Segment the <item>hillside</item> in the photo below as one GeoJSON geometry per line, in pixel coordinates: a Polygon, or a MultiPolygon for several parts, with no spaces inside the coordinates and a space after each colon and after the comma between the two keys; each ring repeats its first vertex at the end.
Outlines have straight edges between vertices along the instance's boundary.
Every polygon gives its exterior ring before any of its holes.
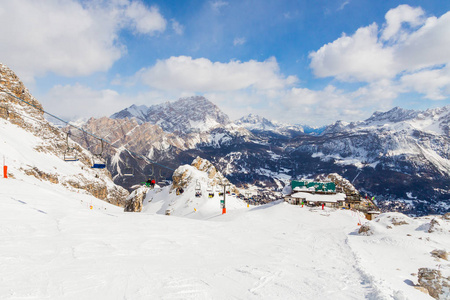
{"type": "Polygon", "coordinates": [[[30,176],[57,186],[63,186],[69,190],[89,194],[113,204],[123,206],[128,193],[125,189],[114,184],[108,171],[104,169],[91,169],[93,155],[72,140],[66,133],[55,127],[44,118],[41,104],[33,97],[13,72],[4,65],[0,65],[0,129],[0,155],[4,163],[8,168],[8,176],[20,180],[24,180],[30,176]],[[65,161],[64,159],[67,154],[77,161],[65,161]]]}
{"type": "MultiPolygon", "coordinates": [[[[203,209],[199,207],[196,219],[161,215],[148,211],[141,213],[129,213],[86,194],[69,191],[60,185],[54,185],[28,176],[21,179],[0,179],[0,237],[2,241],[0,248],[1,279],[0,299],[28,298],[73,299],[161,299],[165,298],[202,299],[270,299],[433,299],[412,286],[418,283],[418,269],[425,267],[439,270],[443,276],[449,276],[450,268],[446,260],[435,258],[429,253],[434,250],[449,249],[449,220],[425,218],[412,219],[400,214],[382,214],[379,221],[372,221],[374,234],[366,236],[357,234],[358,222],[365,221],[350,211],[318,210],[276,202],[265,206],[236,208],[223,216],[218,208],[215,214],[199,217],[203,209]],[[428,230],[432,222],[438,222],[434,231],[428,230]],[[403,221],[409,224],[395,226],[403,221]]],[[[215,206],[219,208],[219,200],[214,198],[215,206]]]]}

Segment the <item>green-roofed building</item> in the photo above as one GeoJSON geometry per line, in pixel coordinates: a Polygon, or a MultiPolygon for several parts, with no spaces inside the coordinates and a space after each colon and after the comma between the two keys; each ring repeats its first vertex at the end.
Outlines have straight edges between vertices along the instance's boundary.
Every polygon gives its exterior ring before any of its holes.
{"type": "Polygon", "coordinates": [[[297,187],[298,187],[302,190],[307,190],[311,191],[312,189],[310,188],[314,188],[314,191],[320,193],[336,193],[336,186],[334,182],[324,182],[306,181],[304,180],[300,181],[294,180],[292,181],[291,182],[291,187],[293,191],[297,187]]]}

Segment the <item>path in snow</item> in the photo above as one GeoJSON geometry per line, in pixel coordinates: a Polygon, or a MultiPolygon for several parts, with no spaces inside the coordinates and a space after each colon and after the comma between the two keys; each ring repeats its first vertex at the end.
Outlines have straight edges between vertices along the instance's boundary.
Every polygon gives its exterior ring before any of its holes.
{"type": "Polygon", "coordinates": [[[239,210],[223,216],[218,216],[206,221],[164,216],[122,212],[117,208],[86,195],[70,193],[59,186],[30,179],[34,184],[14,180],[0,180],[0,238],[0,298],[99,299],[146,299],[150,298],[173,299],[259,299],[263,298],[296,299],[360,299],[369,296],[373,291],[370,285],[364,282],[354,265],[355,261],[351,250],[346,242],[347,235],[357,224],[346,211],[329,214],[284,204],[239,210]]]}

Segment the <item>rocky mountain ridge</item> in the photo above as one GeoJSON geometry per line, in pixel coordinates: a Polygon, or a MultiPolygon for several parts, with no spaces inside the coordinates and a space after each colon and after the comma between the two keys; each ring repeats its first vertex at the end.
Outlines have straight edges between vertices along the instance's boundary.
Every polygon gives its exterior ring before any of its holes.
{"type": "Polygon", "coordinates": [[[241,126],[247,129],[253,133],[260,136],[265,136],[269,138],[274,137],[283,138],[281,137],[292,138],[301,135],[308,134],[317,135],[321,133],[326,127],[312,127],[305,125],[292,124],[288,124],[270,120],[260,116],[252,114],[250,114],[239,119],[234,122],[236,125],[241,126]]]}
{"type": "Polygon", "coordinates": [[[100,199],[116,205],[123,206],[128,192],[121,187],[114,184],[110,174],[107,170],[94,170],[90,168],[92,161],[92,154],[68,137],[66,133],[55,127],[44,118],[41,104],[33,97],[13,71],[4,65],[0,63],[0,130],[5,141],[1,151],[6,161],[10,163],[8,174],[11,178],[20,178],[25,175],[30,176],[62,186],[70,190],[80,192],[86,192],[100,199]],[[69,148],[76,153],[77,161],[65,162],[64,157],[69,148]]]}
{"type": "MultiPolygon", "coordinates": [[[[153,176],[163,181],[171,177],[173,171],[180,165],[188,163],[198,156],[210,161],[234,184],[252,183],[265,188],[281,188],[292,178],[311,178],[321,174],[336,173],[348,180],[364,193],[375,195],[379,206],[389,209],[397,209],[413,214],[441,213],[449,209],[449,192],[450,162],[449,133],[450,107],[445,107],[423,111],[413,111],[396,108],[384,113],[376,112],[366,120],[352,123],[338,122],[329,126],[319,135],[303,134],[293,137],[270,135],[256,131],[252,132],[242,126],[230,122],[228,117],[203,97],[182,98],[174,103],[157,105],[141,116],[151,117],[154,123],[141,121],[136,117],[130,119],[121,113],[115,114],[116,118],[90,119],[83,128],[108,141],[113,147],[101,144],[98,139],[69,130],[70,138],[80,145],[76,147],[85,147],[93,153],[105,155],[107,165],[115,183],[128,188],[153,176]],[[147,159],[169,167],[165,169],[149,163],[147,159]],[[206,111],[214,121],[209,123],[207,116],[202,116],[206,111]],[[194,107],[192,103],[204,103],[205,107],[194,107]],[[132,176],[125,175],[129,169],[133,170],[132,176]]],[[[32,102],[33,98],[14,76],[2,75],[3,87],[32,102]]],[[[6,102],[4,93],[2,101],[4,116],[18,105],[25,112],[36,109],[21,104],[10,96],[6,102]]],[[[276,128],[277,123],[254,116],[243,123],[255,125],[262,122],[266,129],[276,128]]],[[[58,137],[49,133],[54,143],[59,142],[59,155],[64,154],[65,134],[58,133],[58,137]]],[[[32,123],[19,118],[17,122],[34,131],[32,123]]],[[[91,154],[79,155],[84,163],[88,163],[91,154]]],[[[144,107],[134,107],[134,117],[139,111],[144,112],[144,107]]],[[[38,112],[33,112],[32,118],[42,120],[38,112]]],[[[40,130],[41,135],[56,129],[40,130]]],[[[4,75],[11,72],[2,67],[4,75]]],[[[9,116],[12,123],[17,116],[9,116]]]]}
{"type": "MultiPolygon", "coordinates": [[[[449,106],[422,112],[395,108],[387,112],[376,112],[369,118],[363,121],[348,123],[340,121],[328,126],[319,135],[307,134],[296,127],[297,133],[283,131],[282,128],[293,129],[289,125],[281,124],[253,115],[243,118],[239,121],[216,127],[208,131],[183,134],[176,132],[168,133],[163,130],[163,135],[170,134],[174,135],[165,149],[152,150],[140,151],[143,155],[151,154],[152,159],[165,163],[186,164],[198,155],[209,160],[235,184],[256,183],[262,187],[282,188],[290,178],[312,177],[322,174],[337,173],[352,181],[357,188],[370,195],[376,195],[379,201],[386,204],[385,209],[398,209],[405,212],[423,214],[430,212],[442,212],[449,208],[448,178],[450,168],[448,138],[449,106]],[[400,199],[400,205],[392,200],[400,199]]],[[[135,141],[141,140],[132,133],[125,133],[135,141]]],[[[161,144],[152,142],[152,146],[161,144]]],[[[137,145],[146,144],[141,141],[137,145]]]]}
{"type": "Polygon", "coordinates": [[[181,98],[174,102],[168,102],[148,107],[144,105],[138,106],[134,105],[119,112],[112,115],[111,118],[114,119],[135,118],[141,124],[146,122],[160,126],[165,132],[178,132],[182,134],[187,134],[195,132],[206,132],[218,127],[222,127],[230,123],[229,117],[225,114],[215,105],[202,96],[192,96],[194,97],[181,98]]]}

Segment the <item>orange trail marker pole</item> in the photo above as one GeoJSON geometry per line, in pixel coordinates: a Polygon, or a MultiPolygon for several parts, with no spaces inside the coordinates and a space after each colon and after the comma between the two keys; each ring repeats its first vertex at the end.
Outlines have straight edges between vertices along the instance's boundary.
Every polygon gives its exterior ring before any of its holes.
{"type": "Polygon", "coordinates": [[[4,178],[8,178],[7,173],[7,168],[5,160],[5,156],[3,156],[3,174],[4,178]]]}

